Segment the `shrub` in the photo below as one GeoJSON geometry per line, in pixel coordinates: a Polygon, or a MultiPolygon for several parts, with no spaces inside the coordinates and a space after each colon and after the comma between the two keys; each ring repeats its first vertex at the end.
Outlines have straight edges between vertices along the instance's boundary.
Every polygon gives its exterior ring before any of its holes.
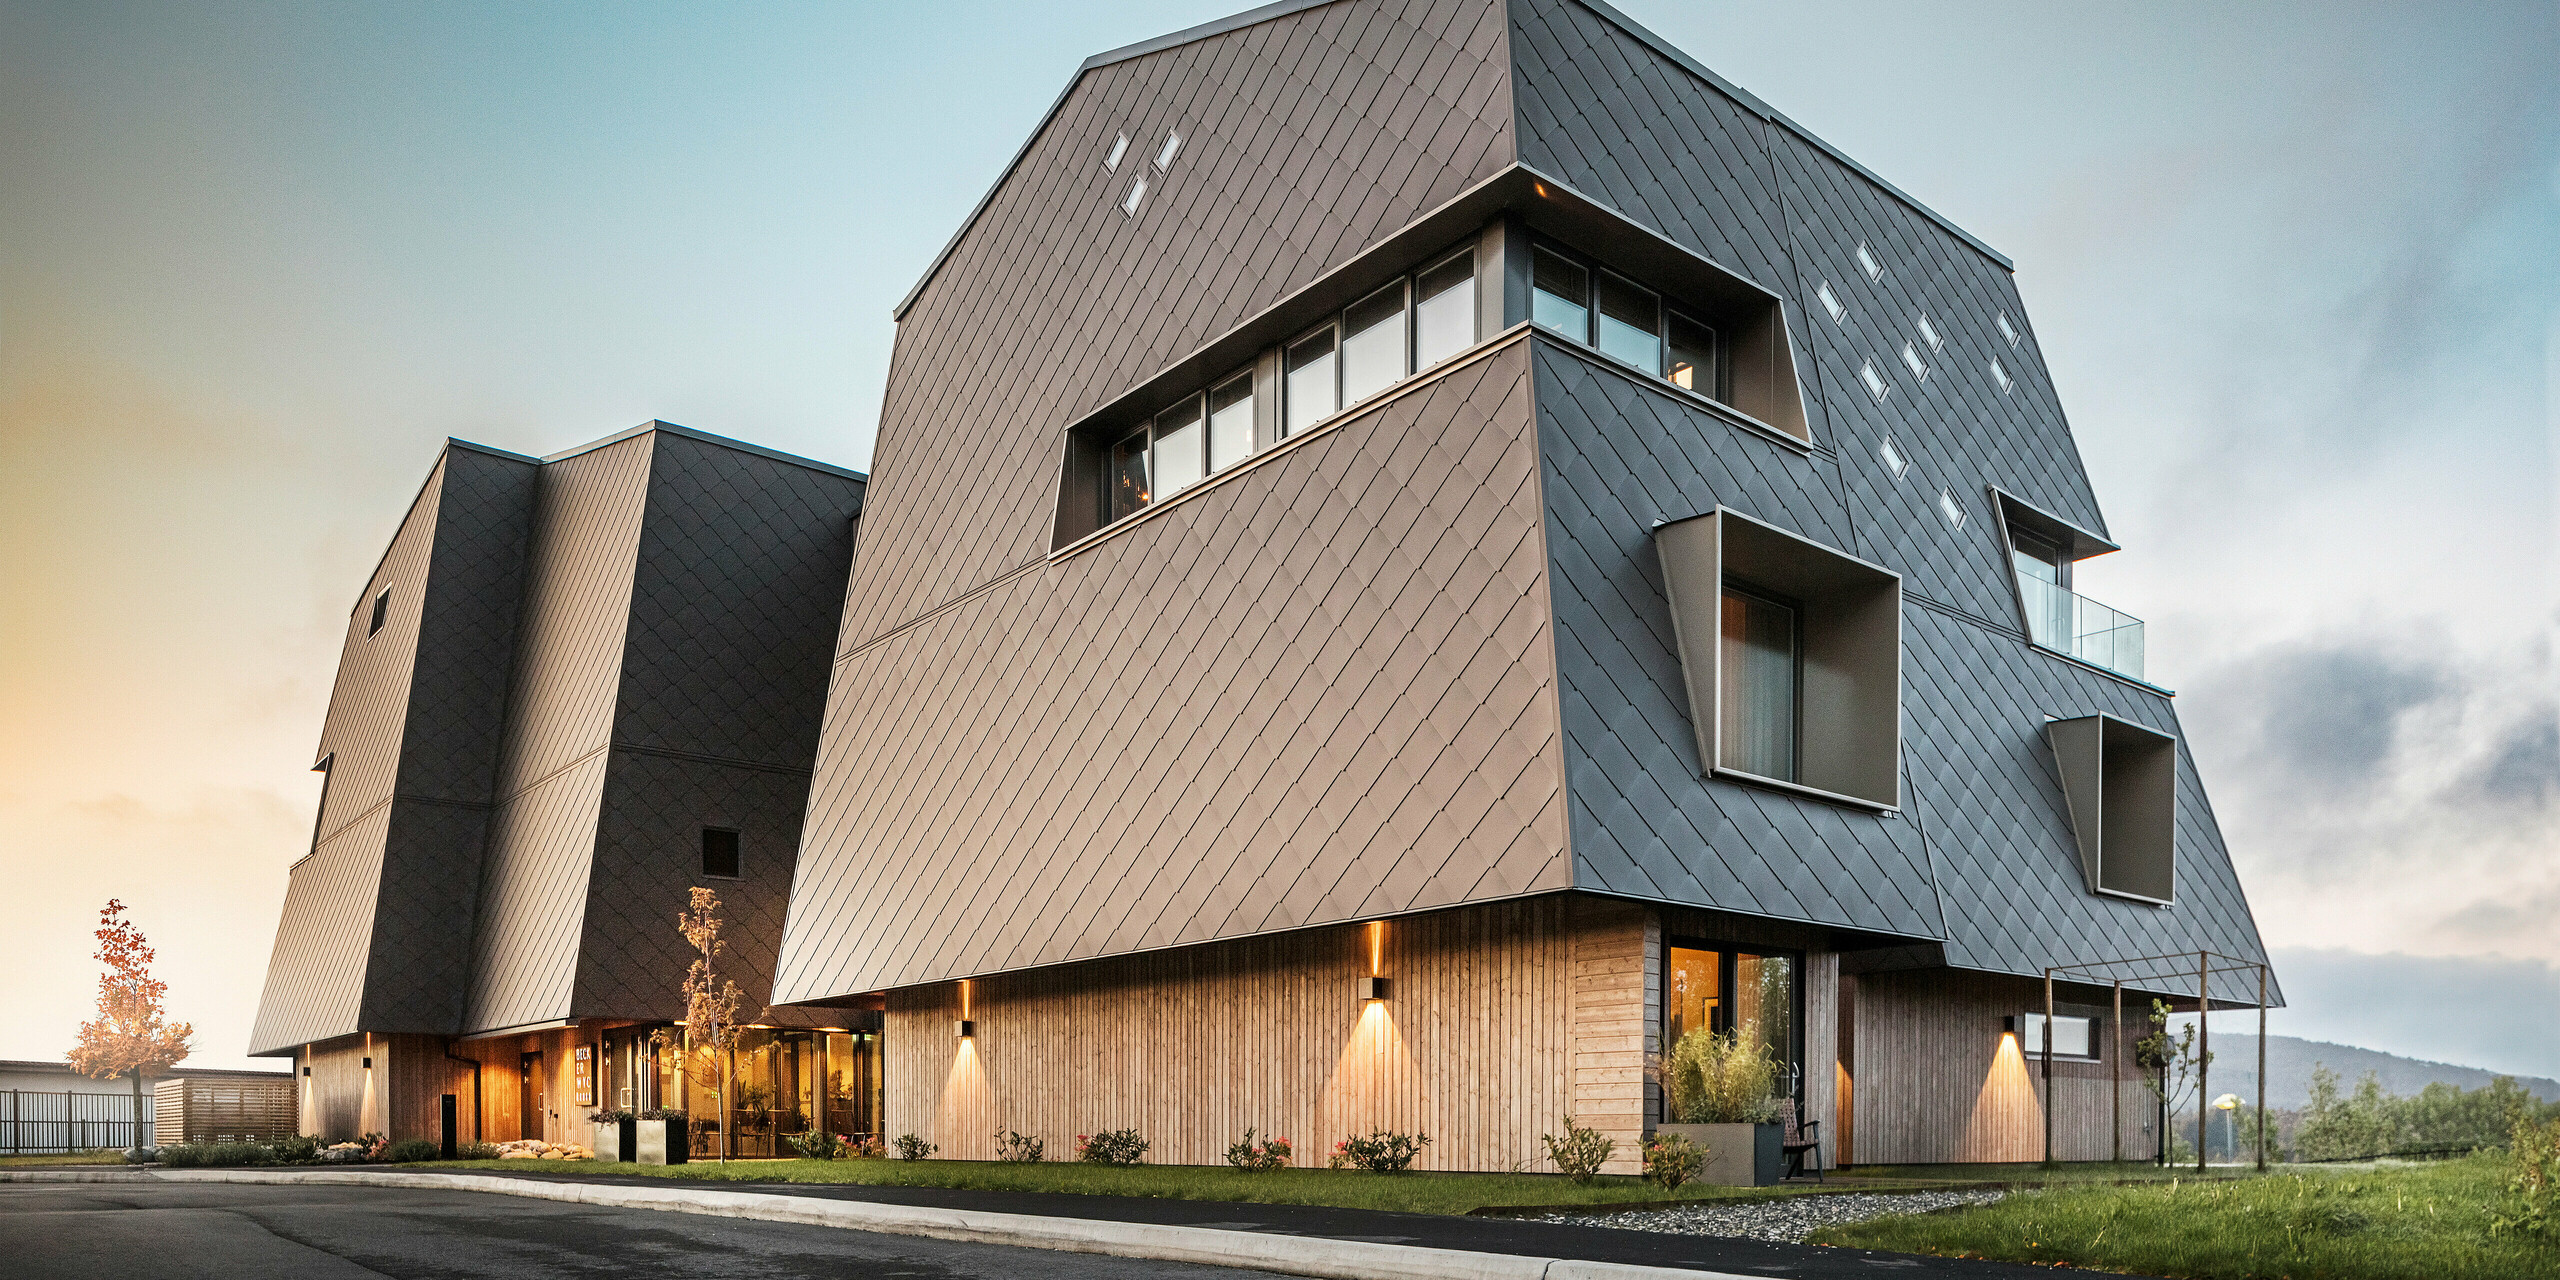
{"type": "Polygon", "coordinates": [[[1127,1166],[1139,1164],[1151,1145],[1135,1129],[1126,1128],[1088,1136],[1078,1135],[1076,1153],[1077,1159],[1084,1162],[1116,1166],[1127,1166]]]}
{"type": "Polygon", "coordinates": [[[2560,1118],[2542,1124],[2520,1114],[2511,1132],[2505,1200],[2491,1214],[2492,1233],[2560,1239],[2560,1118]]]}
{"type": "Polygon", "coordinates": [[[1292,1157],[1292,1145],[1285,1137],[1266,1138],[1257,1142],[1257,1132],[1249,1128],[1241,1139],[1226,1149],[1225,1158],[1232,1167],[1248,1171],[1267,1171],[1285,1167],[1292,1157]]]}
{"type": "Polygon", "coordinates": [[[1614,1151],[1615,1141],[1593,1129],[1578,1126],[1571,1115],[1564,1116],[1565,1137],[1541,1134],[1550,1156],[1560,1171],[1577,1183],[1591,1183],[1614,1151]]]}
{"type": "Polygon", "coordinates": [[[597,1125],[609,1125],[638,1118],[635,1112],[622,1109],[603,1109],[592,1112],[589,1117],[589,1123],[597,1125]]]}
{"type": "Polygon", "coordinates": [[[1427,1133],[1409,1135],[1394,1131],[1374,1130],[1367,1135],[1350,1137],[1339,1142],[1328,1165],[1335,1168],[1354,1167],[1380,1173],[1400,1173],[1408,1170],[1413,1161],[1432,1140],[1427,1133]]]}
{"type": "Polygon", "coordinates": [[[998,1159],[1003,1162],[1020,1163],[1036,1163],[1043,1160],[1045,1153],[1045,1139],[1007,1130],[995,1134],[998,1159]]]}
{"type": "Polygon", "coordinates": [[[846,1137],[848,1156],[852,1158],[869,1159],[881,1159],[886,1155],[883,1141],[877,1134],[846,1137]]]}
{"type": "Polygon", "coordinates": [[[155,1147],[137,1147],[123,1152],[123,1158],[127,1163],[146,1164],[160,1160],[160,1149],[155,1147]]]}
{"type": "Polygon", "coordinates": [[[1668,1107],[1679,1123],[1754,1123],[1774,1120],[1777,1108],[1775,1089],[1781,1068],[1752,1021],[1745,1021],[1734,1034],[1719,1036],[1703,1029],[1690,1032],[1677,1041],[1662,1067],[1668,1107]]]}
{"type": "Polygon", "coordinates": [[[803,1158],[830,1161],[838,1159],[843,1155],[844,1145],[841,1139],[836,1135],[819,1131],[809,1131],[786,1135],[786,1143],[803,1158]]]}
{"type": "Polygon", "coordinates": [[[1710,1152],[1708,1148],[1679,1135],[1660,1135],[1648,1140],[1644,1148],[1644,1168],[1646,1177],[1666,1191],[1674,1191],[1703,1171],[1710,1152]]]}
{"type": "Polygon", "coordinates": [[[920,1161],[938,1152],[938,1146],[911,1133],[899,1136],[893,1143],[899,1159],[909,1161],[920,1161]]]}
{"type": "Polygon", "coordinates": [[[277,1163],[305,1164],[317,1161],[320,1143],[317,1137],[306,1135],[294,1135],[277,1140],[269,1146],[277,1163]]]}
{"type": "Polygon", "coordinates": [[[499,1148],[494,1144],[485,1142],[458,1143],[457,1155],[460,1160],[493,1160],[499,1158],[499,1148]]]}
{"type": "Polygon", "coordinates": [[[644,1120],[660,1121],[671,1120],[679,1122],[689,1122],[689,1114],[682,1109],[662,1107],[653,1107],[640,1112],[638,1118],[644,1120]]]}
{"type": "Polygon", "coordinates": [[[385,1158],[388,1163],[412,1163],[441,1159],[442,1151],[441,1142],[422,1138],[413,1138],[398,1141],[388,1146],[385,1158]]]}
{"type": "Polygon", "coordinates": [[[161,1163],[174,1168],[199,1167],[234,1167],[264,1165],[274,1162],[274,1152],[266,1145],[250,1142],[198,1142],[169,1145],[160,1149],[161,1163]]]}

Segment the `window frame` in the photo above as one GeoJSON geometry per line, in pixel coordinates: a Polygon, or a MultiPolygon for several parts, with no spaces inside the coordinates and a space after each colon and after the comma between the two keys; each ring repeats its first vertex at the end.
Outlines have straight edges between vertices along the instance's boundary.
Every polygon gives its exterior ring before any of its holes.
{"type": "Polygon", "coordinates": [[[1915,325],[1933,353],[1943,351],[1944,337],[1926,312],[1920,311],[1914,313],[1915,325]]]}
{"type": "MultiPolygon", "coordinates": [[[[1583,350],[1617,368],[1633,371],[1676,392],[1697,397],[1720,410],[1760,422],[1727,398],[1732,393],[1731,338],[1724,328],[1698,319],[1696,311],[1670,294],[1602,264],[1599,260],[1540,235],[1532,241],[1530,325],[1549,334],[1573,341],[1583,350]],[[1655,366],[1650,372],[1604,350],[1598,342],[1602,318],[1600,296],[1603,277],[1611,278],[1655,300],[1655,366]],[[1535,295],[1542,291],[1535,286],[1534,254],[1546,253],[1585,272],[1584,299],[1584,336],[1577,339],[1562,329],[1535,320],[1535,295]],[[1675,319],[1709,335],[1714,365],[1709,392],[1681,386],[1670,379],[1671,330],[1675,319]]],[[[1811,439],[1763,422],[1771,430],[1803,445],[1811,439]]],[[[1784,324],[1783,311],[1776,323],[1784,324]]]]}
{"type": "Polygon", "coordinates": [[[1134,177],[1131,184],[1119,205],[1120,210],[1125,217],[1134,219],[1142,205],[1149,188],[1148,176],[1142,172],[1134,177]]]}
{"type": "Polygon", "coordinates": [[[393,589],[392,584],[387,584],[372,597],[366,637],[367,642],[379,635],[387,624],[388,610],[388,602],[393,589]]]}
{"type": "Polygon", "coordinates": [[[1484,282],[1481,262],[1476,259],[1480,245],[1472,238],[1464,244],[1429,261],[1411,274],[1408,298],[1409,329],[1408,377],[1412,377],[1462,356],[1484,340],[1483,325],[1484,282]],[[1426,300],[1421,295],[1422,280],[1461,258],[1469,260],[1469,340],[1455,351],[1425,364],[1422,358],[1420,310],[1426,300]]]}
{"type": "Polygon", "coordinates": [[[1929,379],[1932,367],[1919,353],[1914,343],[1907,340],[1902,346],[1901,355],[1904,366],[1914,376],[1916,381],[1926,383],[1929,379]]]}
{"type": "Polygon", "coordinates": [[[1839,297],[1826,278],[1817,286],[1816,299],[1837,326],[1845,328],[1847,313],[1846,305],[1839,297]]]}
{"type": "Polygon", "coordinates": [[[1414,375],[1414,276],[1408,273],[1380,286],[1350,303],[1337,315],[1336,412],[1346,411],[1390,391],[1414,375]],[[1348,349],[1353,338],[1350,317],[1379,298],[1390,293],[1399,293],[1400,301],[1394,322],[1402,326],[1402,340],[1396,347],[1399,372],[1382,385],[1354,399],[1350,391],[1350,364],[1348,349]]]}
{"type": "Polygon", "coordinates": [[[1169,129],[1165,140],[1153,160],[1153,167],[1158,173],[1168,172],[1171,164],[1178,156],[1185,143],[1184,135],[1177,129],[1169,129]]]}
{"type": "Polygon", "coordinates": [[[1102,164],[1108,173],[1115,173],[1119,164],[1124,158],[1130,139],[1126,131],[1119,131],[1111,148],[1107,152],[1102,164]]]}
{"type": "MultiPolygon", "coordinates": [[[[1718,1027],[1711,1018],[1710,1032],[1730,1035],[1737,988],[1739,955],[1747,954],[1761,958],[1782,957],[1788,959],[1793,970],[1790,1046],[1790,1078],[1788,1091],[1802,1115],[1805,1103],[1807,1038],[1805,1024],[1807,1008],[1807,973],[1804,951],[1782,947],[1768,947],[1667,932],[1662,937],[1660,963],[1665,978],[1656,1014],[1664,1041],[1662,1051],[1667,1055],[1673,1047],[1669,1037],[1673,995],[1668,977],[1673,949],[1711,953],[1718,955],[1717,1014],[1723,1025],[1718,1027]]],[[[1665,1123],[1669,1123],[1667,1094],[1660,1100],[1665,1123]]]]}
{"type": "Polygon", "coordinates": [[[1338,312],[1280,344],[1279,374],[1280,392],[1278,439],[1284,441],[1312,431],[1342,413],[1341,392],[1342,339],[1340,316],[1338,312]],[[1300,426],[1292,425],[1291,410],[1296,399],[1289,360],[1295,349],[1319,335],[1329,333],[1332,340],[1331,357],[1333,364],[1329,381],[1331,387],[1332,407],[1300,426]]]}

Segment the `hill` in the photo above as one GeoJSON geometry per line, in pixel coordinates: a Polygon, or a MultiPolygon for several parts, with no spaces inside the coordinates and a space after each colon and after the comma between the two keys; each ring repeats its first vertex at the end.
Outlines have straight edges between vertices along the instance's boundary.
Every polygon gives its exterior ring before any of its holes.
{"type": "MultiPolygon", "coordinates": [[[[2364,1072],[2374,1071],[2386,1093],[2412,1095],[2433,1081],[2468,1089],[2485,1087],[2501,1072],[2421,1060],[2357,1047],[2272,1034],[2268,1038],[2268,1106],[2279,1110],[2307,1105],[2314,1064],[2324,1064],[2339,1074],[2342,1091],[2351,1091],[2364,1072]]],[[[2255,1035],[2217,1032],[2212,1043],[2216,1056],[2208,1086],[2215,1095],[2227,1092],[2255,1101],[2255,1035]]],[[[2519,1077],[2518,1084],[2545,1102],[2560,1101],[2560,1082],[2546,1077],[2519,1077]]]]}

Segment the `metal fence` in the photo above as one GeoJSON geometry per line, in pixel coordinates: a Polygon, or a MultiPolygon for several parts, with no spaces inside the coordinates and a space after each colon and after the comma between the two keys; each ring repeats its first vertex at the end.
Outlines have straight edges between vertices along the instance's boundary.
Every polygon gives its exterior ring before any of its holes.
{"type": "MultiPolygon", "coordinates": [[[[0,1096],[0,1149],[12,1153],[54,1153],[96,1149],[121,1149],[136,1145],[133,1097],[128,1093],[47,1092],[12,1090],[0,1096]]],[[[140,1144],[152,1146],[154,1127],[152,1111],[146,1106],[142,1120],[140,1144]]]]}

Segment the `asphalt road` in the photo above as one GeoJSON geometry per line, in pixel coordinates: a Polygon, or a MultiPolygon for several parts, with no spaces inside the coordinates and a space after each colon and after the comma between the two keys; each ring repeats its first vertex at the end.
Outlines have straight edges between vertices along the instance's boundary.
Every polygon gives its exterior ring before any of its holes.
{"type": "Polygon", "coordinates": [[[351,1187],[117,1183],[0,1185],[0,1276],[13,1280],[380,1280],[595,1276],[953,1278],[1011,1280],[1128,1277],[1168,1280],[1242,1280],[1268,1273],[645,1210],[627,1210],[472,1193],[351,1187]]]}

